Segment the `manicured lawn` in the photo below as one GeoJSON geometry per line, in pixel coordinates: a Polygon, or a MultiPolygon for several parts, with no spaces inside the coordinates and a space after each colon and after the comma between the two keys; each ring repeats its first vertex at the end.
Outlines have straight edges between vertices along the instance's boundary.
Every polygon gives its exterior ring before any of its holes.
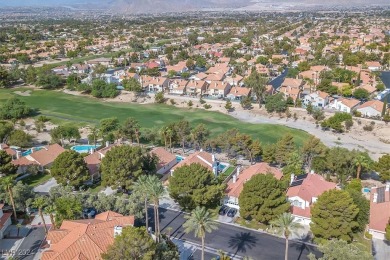
{"type": "Polygon", "coordinates": [[[0,104],[10,96],[15,95],[26,102],[28,106],[39,109],[39,112],[49,117],[54,117],[58,123],[58,120],[63,121],[77,122],[81,125],[90,124],[97,124],[101,119],[109,117],[117,117],[121,122],[128,117],[135,117],[140,123],[141,127],[147,128],[160,127],[170,123],[185,119],[194,125],[204,123],[211,131],[212,135],[218,134],[232,128],[236,128],[241,132],[249,134],[256,138],[260,139],[262,143],[271,143],[276,142],[278,138],[289,132],[295,137],[297,144],[301,145],[309,135],[304,131],[293,129],[283,126],[267,124],[254,124],[242,122],[230,116],[221,113],[192,108],[193,109],[181,109],[166,105],[161,105],[153,104],[145,105],[126,103],[105,102],[99,101],[93,98],[75,96],[56,91],[36,90],[32,92],[31,96],[20,96],[12,93],[15,91],[24,89],[0,89],[0,104]]]}
{"type": "Polygon", "coordinates": [[[35,187],[48,181],[51,177],[51,175],[46,173],[39,173],[35,175],[31,175],[27,177],[22,179],[22,182],[32,187],[35,187]]]}

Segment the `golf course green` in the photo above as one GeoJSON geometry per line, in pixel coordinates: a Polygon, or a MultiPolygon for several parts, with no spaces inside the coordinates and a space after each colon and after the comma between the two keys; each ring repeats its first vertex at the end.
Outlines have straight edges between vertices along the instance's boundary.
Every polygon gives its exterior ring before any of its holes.
{"type": "Polygon", "coordinates": [[[241,132],[249,134],[263,143],[271,143],[275,142],[285,134],[290,133],[294,136],[297,144],[300,145],[308,138],[309,134],[303,131],[290,128],[284,126],[268,124],[253,124],[240,121],[230,116],[217,112],[208,111],[194,108],[190,109],[173,107],[169,105],[153,104],[143,105],[131,103],[105,102],[93,98],[76,96],[57,91],[45,90],[17,89],[0,89],[0,105],[10,97],[15,96],[22,100],[30,107],[38,109],[39,113],[53,119],[55,123],[71,122],[80,125],[87,125],[98,124],[99,120],[110,117],[117,117],[121,122],[128,117],[133,117],[139,121],[141,127],[145,128],[160,127],[169,123],[178,121],[183,119],[187,120],[193,125],[203,123],[211,130],[211,134],[214,135],[221,133],[229,129],[236,128],[241,132]],[[30,95],[19,95],[14,92],[19,91],[25,91],[30,90],[30,95]]]}

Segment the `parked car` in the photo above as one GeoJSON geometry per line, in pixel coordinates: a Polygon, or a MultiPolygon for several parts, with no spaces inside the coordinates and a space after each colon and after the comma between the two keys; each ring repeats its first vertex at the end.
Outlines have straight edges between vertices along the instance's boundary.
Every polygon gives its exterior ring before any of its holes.
{"type": "Polygon", "coordinates": [[[97,213],[97,210],[94,208],[87,208],[83,210],[83,218],[88,219],[96,218],[95,217],[97,213]]]}
{"type": "Polygon", "coordinates": [[[237,211],[237,209],[233,208],[229,208],[231,209],[227,212],[227,216],[229,217],[233,217],[232,218],[236,215],[237,211]]]}
{"type": "Polygon", "coordinates": [[[228,207],[224,205],[220,208],[219,213],[219,215],[224,215],[229,211],[229,207],[228,207]]]}

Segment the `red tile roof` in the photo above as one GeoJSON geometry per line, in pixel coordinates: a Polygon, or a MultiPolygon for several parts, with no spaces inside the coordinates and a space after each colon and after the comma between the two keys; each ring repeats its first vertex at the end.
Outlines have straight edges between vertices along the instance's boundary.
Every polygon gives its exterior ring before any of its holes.
{"type": "Polygon", "coordinates": [[[158,170],[174,160],[176,160],[176,156],[173,154],[169,152],[164,148],[160,147],[155,147],[151,152],[151,153],[156,155],[157,156],[159,160],[158,165],[158,170]]]}
{"type": "Polygon", "coordinates": [[[224,192],[230,196],[238,198],[243,188],[243,186],[246,181],[251,179],[254,175],[271,173],[272,174],[273,174],[275,178],[279,180],[281,179],[283,175],[279,168],[272,167],[267,164],[267,163],[261,162],[263,163],[257,163],[243,170],[238,176],[235,183],[233,183],[233,180],[230,180],[226,189],[224,192]]]}
{"type": "Polygon", "coordinates": [[[388,222],[389,224],[390,216],[390,191],[384,191],[384,195],[383,202],[379,202],[379,197],[377,201],[378,202],[373,202],[374,198],[374,194],[377,193],[378,188],[373,188],[372,190],[371,188],[370,203],[370,209],[369,228],[375,230],[383,232],[385,232],[385,229],[388,222]]]}
{"type": "Polygon", "coordinates": [[[207,168],[211,171],[213,170],[212,167],[213,162],[212,161],[212,154],[202,151],[198,151],[200,152],[196,152],[190,155],[180,162],[174,167],[173,166],[173,170],[185,165],[190,165],[194,163],[198,163],[207,168]]]}
{"type": "Polygon", "coordinates": [[[42,166],[45,166],[52,163],[61,153],[65,151],[65,149],[59,145],[57,144],[54,144],[47,146],[40,150],[32,153],[28,156],[27,155],[28,160],[30,156],[34,161],[35,161],[42,166]]]}
{"type": "Polygon", "coordinates": [[[64,221],[59,230],[52,230],[48,232],[47,239],[50,243],[50,248],[46,251],[43,252],[41,259],[44,260],[55,260],[82,259],[91,260],[102,259],[101,254],[107,251],[108,247],[114,242],[114,226],[125,226],[134,225],[134,216],[126,216],[113,212],[103,212],[105,213],[98,214],[95,219],[64,221]]]}
{"type": "Polygon", "coordinates": [[[297,185],[289,188],[287,192],[287,195],[290,199],[290,197],[294,197],[296,196],[306,201],[311,202],[313,197],[317,197],[319,196],[326,191],[337,188],[335,183],[326,181],[322,176],[312,173],[314,174],[308,174],[306,178],[304,179],[300,185],[297,185]]]}

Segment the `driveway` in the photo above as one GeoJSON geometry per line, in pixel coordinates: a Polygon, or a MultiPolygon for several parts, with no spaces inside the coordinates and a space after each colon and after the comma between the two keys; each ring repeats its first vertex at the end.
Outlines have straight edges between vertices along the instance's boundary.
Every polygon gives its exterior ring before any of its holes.
{"type": "MultiPolygon", "coordinates": [[[[284,259],[285,240],[281,238],[236,226],[235,225],[219,223],[218,230],[206,234],[206,244],[209,249],[215,251],[220,249],[229,254],[236,257],[241,257],[248,256],[254,259],[284,259]]],[[[184,217],[184,213],[164,209],[160,207],[160,225],[162,233],[166,233],[168,228],[171,236],[177,239],[199,245],[201,241],[192,234],[187,234],[184,232],[183,225],[185,221],[184,217]]],[[[322,255],[313,245],[292,240],[289,245],[289,260],[301,260],[308,259],[307,255],[312,251],[317,257],[322,255]]],[[[152,215],[150,224],[153,228],[153,218],[152,215]]]]}
{"type": "Polygon", "coordinates": [[[372,239],[373,251],[374,258],[377,260],[381,260],[390,259],[390,243],[383,240],[377,239],[372,239]]]}
{"type": "Polygon", "coordinates": [[[42,184],[35,187],[34,187],[33,191],[37,193],[48,194],[51,188],[58,186],[58,185],[55,179],[53,177],[46,182],[42,184]]]}

